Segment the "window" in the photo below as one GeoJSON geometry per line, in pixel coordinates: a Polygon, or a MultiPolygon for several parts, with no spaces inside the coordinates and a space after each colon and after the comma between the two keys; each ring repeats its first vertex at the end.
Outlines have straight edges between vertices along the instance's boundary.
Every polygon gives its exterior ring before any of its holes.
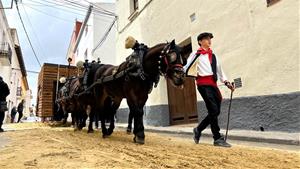
{"type": "Polygon", "coordinates": [[[17,96],[22,96],[22,88],[21,87],[17,87],[17,94],[16,92],[17,96]]]}
{"type": "MultiPolygon", "coordinates": [[[[22,96],[22,89],[19,85],[19,87],[17,87],[17,90],[16,95],[18,96],[22,96]]],[[[20,82],[18,78],[17,83],[18,86],[20,82]]]]}
{"type": "Polygon", "coordinates": [[[179,45],[181,48],[181,54],[184,59],[182,60],[186,61],[192,52],[192,48],[191,37],[188,38],[179,44],[179,45]]]}
{"type": "Polygon", "coordinates": [[[127,18],[131,21],[134,20],[136,17],[138,13],[138,11],[139,5],[138,0],[130,0],[130,16],[127,18]]]}
{"type": "Polygon", "coordinates": [[[4,33],[4,30],[2,34],[0,34],[0,43],[3,42],[4,42],[5,31],[4,33]]]}
{"type": "Polygon", "coordinates": [[[86,60],[88,56],[87,57],[88,50],[87,48],[84,54],[84,56],[85,60],[86,60]]]}
{"type": "Polygon", "coordinates": [[[267,8],[268,7],[280,1],[281,0],[266,0],[267,4],[267,8]]]}
{"type": "Polygon", "coordinates": [[[85,37],[87,35],[88,31],[88,26],[86,24],[85,31],[85,37]]]}
{"type": "Polygon", "coordinates": [[[195,21],[196,17],[195,13],[194,13],[190,15],[190,18],[191,22],[195,21]]]}
{"type": "Polygon", "coordinates": [[[138,10],[138,0],[133,0],[133,7],[134,11],[138,10]]]}

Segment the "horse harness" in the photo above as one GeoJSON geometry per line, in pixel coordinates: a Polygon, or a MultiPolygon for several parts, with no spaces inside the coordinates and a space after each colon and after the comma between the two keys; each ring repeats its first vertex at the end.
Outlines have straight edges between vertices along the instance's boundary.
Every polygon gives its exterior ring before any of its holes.
{"type": "Polygon", "coordinates": [[[132,54],[126,58],[127,63],[127,68],[129,68],[128,75],[132,77],[138,77],[142,80],[145,80],[147,75],[144,71],[143,68],[143,59],[146,54],[147,54],[148,48],[147,46],[142,43],[141,44],[137,43],[136,44],[132,49],[135,51],[132,54]]]}
{"type": "Polygon", "coordinates": [[[174,52],[176,53],[176,57],[175,60],[181,59],[180,60],[180,62],[183,63],[182,58],[177,58],[179,57],[179,53],[178,55],[174,49],[173,51],[169,48],[171,48],[170,45],[166,45],[168,46],[165,46],[163,50],[161,51],[160,60],[158,62],[159,66],[158,67],[160,75],[165,76],[167,76],[167,72],[172,69],[174,68],[174,70],[182,70],[183,68],[182,64],[170,64],[170,63],[167,58],[169,55],[169,54],[174,52]],[[165,71],[161,68],[163,67],[163,62],[166,66],[166,70],[165,71]]]}
{"type": "MultiPolygon", "coordinates": [[[[130,78],[138,78],[144,81],[146,80],[150,80],[149,84],[150,86],[149,93],[151,93],[154,83],[154,87],[157,87],[158,83],[160,79],[160,75],[166,76],[167,72],[171,69],[182,69],[182,65],[181,64],[177,64],[171,65],[168,60],[167,57],[171,51],[170,49],[170,45],[166,45],[164,49],[161,52],[160,58],[158,62],[159,64],[158,68],[159,70],[159,74],[154,78],[156,79],[149,79],[150,76],[144,71],[142,62],[144,58],[145,55],[147,54],[148,48],[146,45],[142,44],[137,44],[133,49],[134,51],[131,55],[126,58],[127,65],[126,69],[120,71],[120,66],[116,67],[112,72],[112,75],[106,76],[104,76],[98,79],[94,83],[87,87],[87,75],[90,70],[91,64],[86,61],[84,66],[86,74],[85,72],[83,79],[84,91],[80,93],[69,96],[68,97],[64,95],[64,98],[58,100],[66,99],[70,99],[74,96],[80,96],[86,93],[97,85],[100,85],[104,83],[110,82],[125,76],[125,80],[128,80],[130,78]],[[161,68],[163,64],[166,64],[166,69],[165,71],[161,68]]],[[[176,60],[178,59],[177,57],[176,60]]]]}

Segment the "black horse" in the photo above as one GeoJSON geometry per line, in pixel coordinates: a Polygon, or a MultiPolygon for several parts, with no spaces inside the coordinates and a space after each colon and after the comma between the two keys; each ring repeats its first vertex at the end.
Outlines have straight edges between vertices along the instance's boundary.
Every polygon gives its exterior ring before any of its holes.
{"type": "Polygon", "coordinates": [[[87,84],[84,84],[83,79],[83,77],[81,78],[80,85],[81,92],[78,92],[76,96],[76,101],[78,106],[79,105],[84,109],[85,109],[90,121],[89,122],[88,129],[88,133],[92,133],[94,131],[92,125],[94,121],[97,128],[98,126],[98,119],[101,114],[100,114],[99,110],[96,109],[96,104],[97,104],[96,100],[95,95],[91,90],[86,90],[85,86],[86,87],[87,87],[91,86],[94,82],[96,72],[99,68],[103,66],[103,65],[96,62],[92,62],[91,64],[90,62],[89,70],[85,69],[83,73],[87,78],[86,82],[85,83],[87,84]]]}
{"type": "Polygon", "coordinates": [[[85,128],[85,122],[87,118],[86,113],[86,109],[82,104],[78,103],[78,98],[75,96],[82,91],[81,87],[80,78],[78,77],[74,77],[67,79],[65,83],[60,83],[59,86],[56,103],[58,105],[57,114],[62,114],[59,116],[62,116],[63,124],[66,124],[68,115],[68,113],[71,113],[72,117],[72,124],[74,125],[75,129],[79,129],[80,131],[84,126],[85,128]]]}
{"type": "MultiPolygon", "coordinates": [[[[114,80],[98,85],[94,89],[94,93],[96,94],[97,108],[102,114],[105,102],[108,98],[112,100],[111,109],[111,119],[115,114],[117,109],[118,109],[123,98],[127,98],[127,103],[134,118],[134,141],[143,145],[145,138],[143,120],[143,108],[148,98],[149,91],[151,90],[154,82],[157,82],[158,75],[164,75],[172,80],[172,83],[177,86],[183,85],[184,81],[183,59],[180,53],[180,48],[175,43],[175,39],[170,43],[162,43],[148,49],[143,59],[142,63],[145,79],[137,77],[132,77],[127,74],[114,80]]],[[[113,75],[125,70],[128,69],[128,62],[123,62],[120,66],[104,65],[98,69],[95,75],[95,80],[104,77],[113,75]]],[[[104,136],[112,133],[112,131],[107,131],[105,125],[105,120],[101,119],[102,132],[104,136]]]]}

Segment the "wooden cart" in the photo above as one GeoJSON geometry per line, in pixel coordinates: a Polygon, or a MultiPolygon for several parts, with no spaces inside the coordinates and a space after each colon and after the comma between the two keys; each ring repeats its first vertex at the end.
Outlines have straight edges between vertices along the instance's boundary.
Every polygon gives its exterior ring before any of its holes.
{"type": "Polygon", "coordinates": [[[57,83],[61,77],[67,77],[68,75],[68,70],[69,70],[69,76],[78,76],[81,72],[78,68],[74,66],[70,66],[68,69],[68,65],[62,65],[45,63],[42,67],[38,77],[38,81],[37,100],[37,116],[41,117],[43,121],[48,120],[52,120],[54,114],[55,106],[56,95],[57,87],[57,83]]]}

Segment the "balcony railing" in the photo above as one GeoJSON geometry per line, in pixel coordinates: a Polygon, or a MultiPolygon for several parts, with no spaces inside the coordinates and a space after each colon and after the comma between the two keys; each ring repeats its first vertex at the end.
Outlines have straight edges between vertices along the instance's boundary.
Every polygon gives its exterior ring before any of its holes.
{"type": "Polygon", "coordinates": [[[3,57],[8,59],[9,63],[10,64],[11,64],[12,52],[10,45],[8,42],[4,42],[0,44],[0,57],[3,57]]]}

